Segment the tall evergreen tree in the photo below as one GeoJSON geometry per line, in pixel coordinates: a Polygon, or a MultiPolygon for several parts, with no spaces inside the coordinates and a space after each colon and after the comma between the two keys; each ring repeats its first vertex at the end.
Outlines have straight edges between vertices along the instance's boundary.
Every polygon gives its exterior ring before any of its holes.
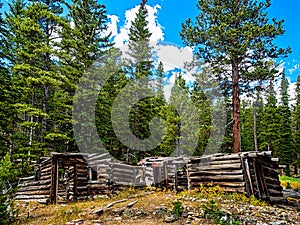
{"type": "MultiPolygon", "coordinates": [[[[7,28],[6,23],[2,16],[2,13],[0,13],[0,43],[1,41],[0,48],[0,97],[1,95],[0,105],[1,109],[0,114],[1,118],[0,125],[0,159],[2,159],[10,149],[11,147],[12,131],[13,111],[11,106],[11,102],[12,98],[11,89],[12,85],[7,64],[6,48],[6,44],[7,28]]],[[[3,5],[0,1],[0,10],[3,5]]]]}
{"type": "Polygon", "coordinates": [[[300,145],[300,75],[298,75],[296,85],[296,101],[293,112],[293,134],[295,146],[294,144],[296,156],[294,164],[295,166],[295,171],[297,174],[297,169],[300,168],[300,151],[299,153],[300,145]]]}
{"type": "Polygon", "coordinates": [[[254,132],[254,109],[252,106],[252,104],[246,101],[242,101],[241,108],[241,137],[242,151],[254,151],[255,147],[254,144],[254,140],[253,136],[254,132]]]}
{"type": "Polygon", "coordinates": [[[293,162],[294,164],[295,159],[297,156],[294,145],[294,140],[292,134],[292,122],[291,111],[289,105],[289,97],[288,93],[289,83],[285,75],[284,71],[283,71],[281,79],[281,103],[279,107],[279,110],[281,118],[280,138],[279,142],[280,142],[278,153],[278,156],[280,159],[281,164],[285,164],[286,166],[286,170],[287,174],[290,174],[290,166],[293,162]]]}
{"type": "Polygon", "coordinates": [[[27,157],[32,158],[46,154],[54,147],[48,144],[49,137],[60,132],[53,129],[55,123],[54,112],[57,101],[56,94],[62,81],[62,77],[58,72],[55,60],[56,53],[54,48],[55,44],[53,35],[58,32],[58,28],[61,21],[60,13],[51,2],[47,1],[48,5],[41,2],[33,2],[26,7],[22,2],[17,0],[11,4],[11,12],[7,13],[7,20],[9,31],[7,43],[11,49],[9,56],[10,64],[10,68],[12,72],[13,84],[17,96],[15,104],[19,118],[16,127],[16,135],[15,148],[21,158],[27,157]]]}
{"type": "MultiPolygon", "coordinates": [[[[151,134],[149,124],[152,119],[159,112],[154,112],[155,98],[149,97],[140,99],[142,96],[143,92],[141,88],[150,88],[150,81],[153,77],[152,69],[154,68],[150,44],[151,31],[149,31],[147,18],[148,14],[146,6],[147,0],[142,0],[135,18],[133,21],[129,30],[128,53],[129,57],[126,68],[126,72],[131,81],[134,85],[134,91],[130,97],[137,100],[131,112],[130,118],[130,127],[134,135],[141,140],[147,139],[151,134]],[[138,87],[141,85],[141,81],[143,87],[138,87]]],[[[139,155],[137,157],[139,160],[145,153],[145,146],[141,146],[139,150],[135,151],[129,148],[127,150],[127,154],[139,155]]]]}
{"type": "Polygon", "coordinates": [[[261,149],[259,150],[269,151],[273,151],[274,155],[274,156],[278,156],[279,152],[280,138],[280,130],[281,124],[277,122],[281,121],[281,117],[278,109],[276,95],[274,88],[274,86],[273,81],[270,81],[269,86],[267,90],[267,102],[264,107],[263,109],[261,125],[262,126],[262,130],[259,135],[259,137],[262,141],[259,147],[261,149]]]}
{"type": "Polygon", "coordinates": [[[271,59],[286,55],[291,50],[278,48],[273,42],[275,38],[284,33],[282,20],[276,21],[274,18],[271,24],[268,20],[266,10],[271,5],[269,0],[258,2],[254,0],[231,0],[227,1],[213,0],[199,0],[197,6],[200,12],[194,24],[189,18],[182,26],[181,35],[185,44],[189,46],[196,46],[198,57],[211,65],[216,75],[223,81],[229,77],[231,85],[232,91],[233,139],[233,151],[238,153],[241,149],[240,138],[240,97],[241,85],[246,85],[252,81],[269,79],[275,71],[270,68],[270,61],[265,59],[271,59]]]}
{"type": "MultiPolygon", "coordinates": [[[[68,99],[66,99],[66,104],[68,104],[71,110],[74,95],[76,90],[76,85],[84,75],[88,73],[90,67],[106,53],[112,45],[110,42],[110,36],[106,34],[107,22],[106,7],[95,0],[89,0],[85,1],[81,0],[75,0],[65,3],[68,10],[67,17],[61,32],[60,33],[62,37],[59,48],[60,64],[60,71],[66,77],[65,90],[68,94],[68,99]]],[[[72,127],[72,114],[70,109],[65,116],[70,119],[64,125],[69,139],[67,143],[67,151],[78,151],[72,127]]],[[[96,117],[103,117],[108,109],[106,106],[101,108],[97,108],[96,111],[102,114],[96,117]]],[[[84,118],[86,112],[82,112],[80,118],[84,118]]]]}

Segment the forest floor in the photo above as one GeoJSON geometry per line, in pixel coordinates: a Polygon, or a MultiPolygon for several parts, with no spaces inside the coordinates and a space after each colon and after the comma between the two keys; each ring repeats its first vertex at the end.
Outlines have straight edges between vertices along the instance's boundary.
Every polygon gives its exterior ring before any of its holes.
{"type": "Polygon", "coordinates": [[[23,203],[18,204],[20,209],[18,221],[14,224],[65,225],[85,225],[92,224],[96,225],[109,224],[169,224],[219,224],[228,225],[232,224],[281,225],[285,224],[287,225],[300,224],[299,199],[289,199],[294,201],[298,207],[270,205],[253,197],[248,198],[242,194],[233,193],[231,194],[225,193],[218,187],[213,186],[211,187],[201,187],[196,190],[176,193],[168,190],[162,190],[158,188],[146,188],[142,190],[133,188],[129,188],[113,196],[99,196],[97,199],[69,204],[45,205],[31,202],[27,204],[23,203]]]}

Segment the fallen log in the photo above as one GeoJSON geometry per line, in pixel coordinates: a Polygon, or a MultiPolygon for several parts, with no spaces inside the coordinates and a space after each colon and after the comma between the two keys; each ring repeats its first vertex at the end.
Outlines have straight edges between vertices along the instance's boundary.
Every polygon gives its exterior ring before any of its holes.
{"type": "Polygon", "coordinates": [[[124,202],[128,200],[129,199],[123,199],[121,200],[115,201],[108,204],[102,208],[99,209],[92,212],[91,214],[95,214],[100,215],[104,213],[102,212],[104,212],[111,207],[116,204],[124,202]]]}

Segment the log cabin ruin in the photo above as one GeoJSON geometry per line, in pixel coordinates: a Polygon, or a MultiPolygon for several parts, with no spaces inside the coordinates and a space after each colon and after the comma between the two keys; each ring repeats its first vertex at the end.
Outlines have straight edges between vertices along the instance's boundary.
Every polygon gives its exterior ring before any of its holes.
{"type": "Polygon", "coordinates": [[[140,162],[138,166],[134,166],[112,160],[105,154],[57,153],[52,153],[50,157],[46,158],[42,158],[40,163],[35,166],[35,174],[30,177],[20,178],[19,187],[15,197],[17,201],[36,201],[47,204],[65,203],[82,200],[90,199],[96,196],[109,194],[128,186],[144,187],[150,185],[180,191],[185,189],[189,190],[200,187],[200,184],[206,185],[209,184],[218,185],[228,192],[236,192],[245,193],[249,196],[253,195],[258,198],[272,202],[279,202],[284,200],[278,174],[278,159],[273,159],[270,152],[243,152],[235,154],[226,154],[220,153],[198,157],[176,157],[146,158],[140,162]]]}

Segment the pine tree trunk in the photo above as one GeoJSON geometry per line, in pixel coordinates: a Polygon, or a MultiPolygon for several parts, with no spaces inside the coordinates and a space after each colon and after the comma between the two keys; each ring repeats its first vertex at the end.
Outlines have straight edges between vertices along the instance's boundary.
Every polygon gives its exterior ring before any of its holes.
{"type": "Polygon", "coordinates": [[[241,150],[240,128],[240,107],[239,88],[239,78],[238,63],[234,62],[232,65],[232,81],[233,85],[232,92],[233,115],[233,152],[236,153],[240,152],[241,150]]]}
{"type": "Polygon", "coordinates": [[[253,120],[253,133],[254,143],[255,151],[258,151],[257,134],[257,117],[256,112],[257,114],[256,109],[254,105],[253,120]]]}

